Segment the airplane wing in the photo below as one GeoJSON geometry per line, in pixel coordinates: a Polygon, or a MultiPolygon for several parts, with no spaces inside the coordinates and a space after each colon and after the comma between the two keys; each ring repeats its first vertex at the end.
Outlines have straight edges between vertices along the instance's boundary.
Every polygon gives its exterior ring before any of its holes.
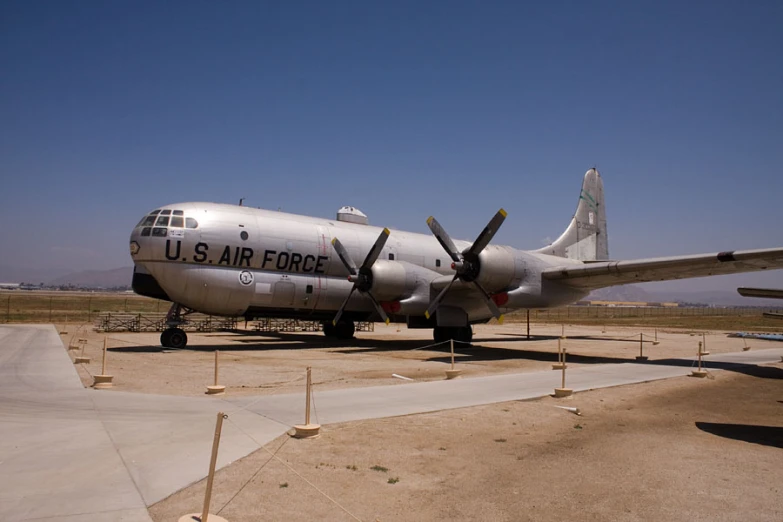
{"type": "Polygon", "coordinates": [[[556,267],[545,270],[542,274],[543,278],[581,289],[594,289],[622,284],[669,280],[757,271],[768,269],[783,269],[783,248],[769,249],[750,250],[623,261],[612,261],[593,263],[578,266],[556,267]]]}

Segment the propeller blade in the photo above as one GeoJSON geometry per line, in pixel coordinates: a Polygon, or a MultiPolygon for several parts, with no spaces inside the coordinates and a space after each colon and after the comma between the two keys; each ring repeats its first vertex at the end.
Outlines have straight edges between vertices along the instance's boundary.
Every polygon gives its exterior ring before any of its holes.
{"type": "Polygon", "coordinates": [[[425,317],[428,319],[434,314],[443,298],[453,284],[459,277],[456,273],[454,277],[451,281],[437,296],[430,304],[426,312],[425,313],[425,317]]]}
{"type": "Polygon", "coordinates": [[[473,283],[485,297],[487,305],[495,318],[500,319],[502,315],[499,309],[491,297],[481,285],[477,281],[473,281],[473,283]]]}
{"type": "Polygon", "coordinates": [[[493,217],[485,228],[484,228],[470,248],[468,252],[473,255],[478,255],[490,242],[500,227],[507,216],[507,212],[501,208],[493,217]]]}
{"type": "Polygon", "coordinates": [[[387,315],[385,311],[380,304],[370,292],[366,292],[365,295],[370,298],[374,305],[377,311],[385,324],[389,324],[390,320],[387,315]]]}
{"type": "Polygon", "coordinates": [[[354,285],[346,298],[341,305],[335,317],[332,322],[335,327],[341,316],[343,313],[344,309],[351,297],[353,293],[356,289],[356,285],[354,285]]]}
{"type": "Polygon", "coordinates": [[[334,248],[344,265],[351,275],[356,275],[358,272],[357,268],[350,255],[338,239],[336,237],[332,239],[332,244],[334,248]]]}
{"type": "Polygon", "coordinates": [[[461,258],[453,242],[446,232],[433,216],[431,216],[427,219],[427,223],[431,231],[438,241],[454,262],[459,262],[461,258]]]}
{"type": "Polygon", "coordinates": [[[372,266],[379,256],[390,234],[389,228],[384,228],[376,241],[371,249],[368,253],[361,267],[362,269],[368,268],[372,266]]]}

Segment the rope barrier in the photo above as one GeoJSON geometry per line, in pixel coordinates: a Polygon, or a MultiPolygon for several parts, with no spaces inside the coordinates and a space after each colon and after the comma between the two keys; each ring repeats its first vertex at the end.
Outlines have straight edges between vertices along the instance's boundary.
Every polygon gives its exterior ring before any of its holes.
{"type": "MultiPolygon", "coordinates": [[[[355,520],[361,522],[361,519],[355,515],[336,500],[323,491],[310,481],[303,476],[285,461],[279,458],[276,454],[285,443],[274,453],[272,452],[257,440],[250,434],[245,431],[228,417],[230,422],[241,432],[247,436],[257,444],[265,451],[269,454],[271,458],[282,464],[297,476],[314,489],[337,506],[355,520]]],[[[217,513],[219,514],[228,504],[228,503],[217,513]]],[[[263,469],[263,465],[259,471],[263,469]]]]}

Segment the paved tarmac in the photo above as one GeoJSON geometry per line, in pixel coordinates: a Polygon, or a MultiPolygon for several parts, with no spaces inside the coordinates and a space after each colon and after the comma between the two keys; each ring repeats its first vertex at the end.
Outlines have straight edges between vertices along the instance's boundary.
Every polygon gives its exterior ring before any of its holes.
{"type": "MultiPolygon", "coordinates": [[[[217,412],[226,412],[218,462],[220,468],[250,453],[286,432],[292,425],[303,423],[304,394],[217,399],[212,397],[194,398],[84,389],[54,326],[0,326],[0,521],[42,520],[150,522],[146,507],[206,476],[217,412]]],[[[546,396],[560,385],[560,372],[545,371],[484,377],[315,392],[314,421],[324,424],[427,412],[546,396]]],[[[579,391],[688,375],[694,363],[686,358],[637,364],[631,363],[582,367],[567,371],[567,386],[579,391]]],[[[742,366],[778,362],[783,354],[783,348],[706,356],[707,368],[742,371],[742,366]]]]}

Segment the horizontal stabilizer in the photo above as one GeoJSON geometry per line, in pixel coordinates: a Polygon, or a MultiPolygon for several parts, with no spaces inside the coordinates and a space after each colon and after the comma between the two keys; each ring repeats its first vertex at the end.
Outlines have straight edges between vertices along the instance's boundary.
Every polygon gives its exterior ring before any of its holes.
{"type": "Polygon", "coordinates": [[[544,279],[557,281],[570,287],[589,290],[623,284],[670,280],[716,275],[721,275],[783,268],[783,248],[751,250],[633,260],[601,262],[574,266],[555,267],[544,271],[542,275],[544,279]]]}
{"type": "Polygon", "coordinates": [[[741,287],[738,289],[738,293],[743,296],[748,297],[768,298],[783,299],[783,290],[779,289],[753,288],[741,287]]]}

